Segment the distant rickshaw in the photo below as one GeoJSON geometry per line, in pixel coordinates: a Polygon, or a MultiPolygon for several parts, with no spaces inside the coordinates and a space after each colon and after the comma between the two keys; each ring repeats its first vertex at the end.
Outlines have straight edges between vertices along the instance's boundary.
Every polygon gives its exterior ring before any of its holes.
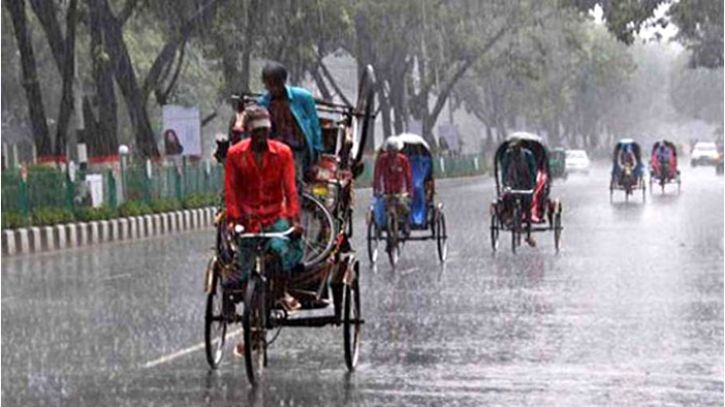
{"type": "Polygon", "coordinates": [[[644,178],[645,167],[642,158],[641,146],[632,139],[622,139],[616,144],[613,154],[613,160],[610,183],[610,201],[613,201],[614,191],[621,190],[625,192],[625,201],[638,190],[642,190],[642,202],[646,202],[646,184],[644,178]]]}
{"type": "Polygon", "coordinates": [[[549,157],[549,166],[551,173],[551,177],[555,179],[560,178],[566,179],[568,175],[566,171],[566,149],[558,147],[551,149],[549,157]]]}
{"type": "Polygon", "coordinates": [[[496,251],[499,245],[499,238],[501,231],[511,231],[512,252],[516,253],[517,248],[521,245],[522,237],[524,233],[529,237],[532,232],[538,232],[549,231],[553,232],[555,250],[559,252],[562,229],[562,206],[559,200],[550,198],[551,174],[549,152],[540,136],[523,132],[515,132],[496,149],[494,161],[494,174],[497,198],[490,206],[490,229],[492,249],[496,251]],[[503,161],[511,143],[516,140],[521,143],[522,147],[530,151],[534,157],[536,165],[536,182],[533,190],[513,190],[506,185],[503,170],[503,161]]]}
{"type": "Polygon", "coordinates": [[[415,134],[405,133],[397,136],[403,143],[402,153],[406,155],[410,161],[413,181],[413,192],[408,219],[410,234],[405,235],[403,225],[404,219],[400,219],[397,213],[395,204],[396,196],[385,196],[374,199],[369,211],[367,220],[368,226],[367,242],[369,261],[374,264],[377,260],[379,242],[384,240],[390,263],[394,268],[397,263],[402,246],[406,241],[435,240],[438,258],[441,262],[445,261],[447,254],[447,238],[446,221],[442,203],[435,203],[435,188],[433,174],[433,160],[429,146],[423,138],[415,134]]]}
{"type": "Polygon", "coordinates": [[[651,153],[650,164],[650,174],[649,183],[650,193],[653,193],[653,186],[656,182],[660,187],[663,194],[665,191],[665,186],[676,182],[678,195],[680,193],[681,185],[681,181],[680,172],[678,168],[678,163],[676,146],[670,141],[663,140],[654,143],[651,153]]]}

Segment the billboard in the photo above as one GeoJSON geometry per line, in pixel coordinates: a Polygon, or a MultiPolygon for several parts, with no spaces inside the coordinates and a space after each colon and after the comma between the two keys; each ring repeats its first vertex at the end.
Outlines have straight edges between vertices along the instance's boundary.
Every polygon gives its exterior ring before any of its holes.
{"type": "Polygon", "coordinates": [[[162,109],[163,122],[162,143],[162,151],[165,156],[202,156],[200,113],[198,107],[187,107],[175,105],[165,105],[162,109]]]}

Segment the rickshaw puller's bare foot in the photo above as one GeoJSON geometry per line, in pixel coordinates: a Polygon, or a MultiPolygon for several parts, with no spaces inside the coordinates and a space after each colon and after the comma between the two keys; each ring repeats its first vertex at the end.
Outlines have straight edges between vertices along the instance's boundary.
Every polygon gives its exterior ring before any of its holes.
{"type": "Polygon", "coordinates": [[[536,247],[536,243],[534,239],[530,237],[526,238],[526,241],[530,247],[536,247]]]}

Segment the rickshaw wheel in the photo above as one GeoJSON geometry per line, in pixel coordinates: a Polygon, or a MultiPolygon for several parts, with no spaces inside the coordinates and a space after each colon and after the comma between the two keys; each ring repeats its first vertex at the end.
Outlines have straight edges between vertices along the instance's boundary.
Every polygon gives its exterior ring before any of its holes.
{"type": "Polygon", "coordinates": [[[438,210],[436,218],[436,236],[438,257],[440,262],[445,262],[447,257],[447,253],[448,249],[447,244],[447,231],[446,226],[445,215],[442,211],[438,210]]]}
{"type": "Polygon", "coordinates": [[[396,211],[390,209],[387,213],[387,229],[386,233],[387,241],[386,249],[390,263],[394,270],[399,258],[400,251],[399,242],[398,220],[396,211]]]}
{"type": "Polygon", "coordinates": [[[307,193],[303,193],[301,203],[301,222],[304,229],[304,233],[302,239],[304,243],[304,256],[303,261],[305,268],[309,269],[326,259],[329,254],[332,250],[335,240],[336,233],[335,224],[331,214],[327,209],[322,202],[307,193]]]}
{"type": "Polygon", "coordinates": [[[248,282],[245,295],[244,306],[244,310],[242,319],[244,342],[244,354],[246,373],[250,384],[255,385],[261,380],[264,368],[266,355],[266,308],[264,286],[258,276],[251,276],[248,282]]]}
{"type": "Polygon", "coordinates": [[[353,371],[358,362],[361,331],[361,321],[359,283],[359,264],[356,260],[353,265],[353,279],[350,283],[345,285],[344,294],[344,315],[343,324],[344,346],[345,363],[349,371],[353,371]]]}
{"type": "Polygon", "coordinates": [[[513,215],[511,232],[512,242],[512,251],[515,255],[517,247],[520,243],[522,223],[521,218],[521,210],[518,204],[514,205],[513,215]]]}
{"type": "MultiPolygon", "coordinates": [[[[212,269],[213,276],[207,297],[205,316],[205,350],[207,361],[212,369],[216,369],[221,361],[226,337],[227,327],[227,322],[223,317],[223,297],[220,286],[218,273],[212,269]]],[[[213,259],[210,267],[215,268],[217,260],[213,259]]]]}
{"type": "MultiPolygon", "coordinates": [[[[646,201],[646,186],[644,182],[645,181],[641,181],[640,183],[642,187],[642,202],[645,203],[646,201]]],[[[663,189],[664,191],[664,187],[663,185],[663,189]]]]}
{"type": "Polygon", "coordinates": [[[372,215],[368,222],[367,235],[367,244],[368,256],[369,260],[372,264],[376,263],[378,255],[378,249],[380,234],[377,225],[375,224],[374,215],[372,215]]]}
{"type": "Polygon", "coordinates": [[[556,252],[558,253],[560,249],[561,237],[562,229],[561,210],[559,209],[554,215],[553,219],[555,247],[556,252]]]}
{"type": "Polygon", "coordinates": [[[500,231],[498,217],[496,213],[492,213],[490,223],[490,230],[492,250],[495,252],[497,251],[499,245],[498,243],[500,231]]]}

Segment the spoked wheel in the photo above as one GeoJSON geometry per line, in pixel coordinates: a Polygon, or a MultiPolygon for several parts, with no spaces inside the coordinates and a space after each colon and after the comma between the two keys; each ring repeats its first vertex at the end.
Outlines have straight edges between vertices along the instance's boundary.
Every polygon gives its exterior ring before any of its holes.
{"type": "Polygon", "coordinates": [[[355,261],[352,269],[354,274],[351,282],[345,285],[344,298],[344,313],[343,328],[344,342],[345,362],[348,370],[352,371],[356,366],[358,361],[361,331],[361,319],[359,283],[359,263],[355,261]]]}
{"type": "Polygon", "coordinates": [[[491,214],[490,227],[491,243],[492,249],[495,253],[497,251],[499,244],[500,227],[498,217],[495,213],[491,214]]]}
{"type": "Polygon", "coordinates": [[[244,334],[244,354],[246,371],[249,382],[255,386],[261,379],[266,362],[266,318],[265,287],[261,280],[258,276],[252,276],[248,282],[245,297],[244,309],[242,321],[244,334]]]}
{"type": "Polygon", "coordinates": [[[216,369],[221,361],[223,354],[227,330],[227,322],[224,317],[223,296],[219,280],[219,276],[216,270],[216,259],[212,259],[209,266],[211,268],[206,272],[211,273],[211,282],[208,289],[205,316],[205,348],[207,361],[212,369],[216,369]]]}
{"type": "Polygon", "coordinates": [[[310,268],[325,260],[332,249],[334,244],[334,240],[337,233],[334,221],[328,209],[319,200],[308,194],[304,193],[302,197],[301,208],[301,222],[304,229],[304,233],[302,237],[304,248],[304,254],[303,261],[305,268],[310,268]]]}
{"type": "Polygon", "coordinates": [[[438,257],[440,262],[445,262],[447,257],[448,248],[447,243],[447,233],[445,215],[442,211],[438,210],[438,215],[436,221],[436,236],[438,257]]]}
{"type": "Polygon", "coordinates": [[[367,234],[367,243],[368,257],[371,264],[375,264],[377,260],[378,254],[378,249],[380,236],[380,232],[375,222],[374,215],[373,213],[368,221],[367,234]]]}
{"type": "MultiPolygon", "coordinates": [[[[645,203],[646,201],[646,185],[643,181],[640,182],[642,189],[642,203],[645,203]]],[[[663,185],[663,189],[664,191],[664,187],[663,185]]]]}
{"type": "Polygon", "coordinates": [[[395,211],[388,211],[387,216],[388,223],[387,224],[387,230],[386,234],[387,238],[387,245],[386,249],[391,267],[395,269],[400,255],[398,223],[397,215],[395,211]]]}

